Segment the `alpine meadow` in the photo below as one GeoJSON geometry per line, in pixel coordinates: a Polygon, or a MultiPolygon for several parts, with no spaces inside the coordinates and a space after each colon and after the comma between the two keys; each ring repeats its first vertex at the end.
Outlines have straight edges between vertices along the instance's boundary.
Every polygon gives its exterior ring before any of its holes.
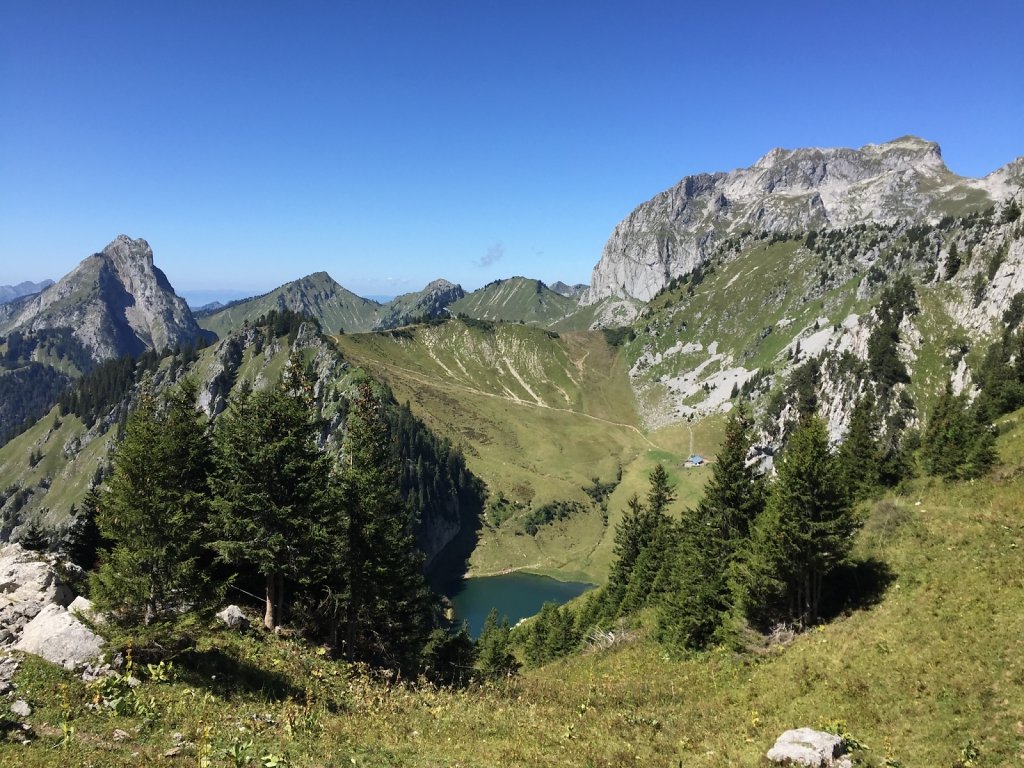
{"type": "MultiPolygon", "coordinates": [[[[3,32],[19,86],[0,100],[44,109],[32,88],[58,83],[96,149],[60,166],[62,185],[123,156],[119,180],[100,172],[72,207],[43,160],[46,121],[31,109],[2,129],[26,155],[1,151],[25,198],[6,197],[0,249],[12,266],[0,293],[0,766],[580,766],[996,767],[1024,762],[1024,156],[975,176],[954,173],[938,143],[911,135],[855,147],[769,148],[776,135],[875,136],[899,116],[888,99],[843,112],[831,91],[809,100],[837,64],[806,64],[807,89],[775,55],[707,65],[658,52],[692,26],[720,36],[752,21],[611,18],[598,8],[544,10],[551,28],[523,27],[518,12],[454,9],[318,9],[304,13],[146,10],[102,27],[69,9],[98,48],[41,58],[3,32]],[[768,110],[755,128],[761,157],[746,168],[679,174],[675,136],[650,123],[661,108],[686,142],[719,146],[755,132],[717,95],[722,124],[674,105],[684,73],[693,104],[762,68],[786,73],[790,106],[821,111],[801,127],[768,110]],[[20,229],[52,197],[68,225],[44,247],[82,261],[58,277],[20,229]],[[105,83],[121,83],[137,134],[102,137],[108,115],[84,104],[105,83]],[[155,46],[137,65],[105,49],[114,40],[155,46]],[[582,243],[574,220],[598,220],[605,246],[582,243]],[[249,231],[235,243],[214,234],[216,217],[249,231]],[[586,285],[566,255],[579,249],[593,265],[586,285]],[[106,233],[108,204],[135,235],[106,233]],[[847,134],[821,128],[826,115],[852,121],[847,134]],[[640,175],[650,153],[663,176],[640,175]]],[[[864,52],[907,66],[885,31],[864,52]]],[[[39,32],[43,20],[20,8],[10,21],[39,32]]],[[[65,114],[52,136],[73,136],[65,114]]]]}

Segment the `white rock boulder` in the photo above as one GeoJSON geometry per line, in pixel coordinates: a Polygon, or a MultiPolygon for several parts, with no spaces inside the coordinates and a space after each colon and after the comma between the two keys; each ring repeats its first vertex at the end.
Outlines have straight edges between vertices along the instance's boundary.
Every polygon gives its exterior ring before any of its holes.
{"type": "Polygon", "coordinates": [[[778,764],[792,766],[804,766],[810,768],[851,768],[852,764],[850,758],[844,755],[845,750],[842,738],[833,734],[804,727],[784,732],[778,739],[775,744],[767,753],[767,760],[778,764]]]}
{"type": "Polygon", "coordinates": [[[38,655],[67,669],[75,669],[96,660],[101,651],[102,639],[87,627],[66,609],[56,604],[48,604],[22,629],[20,638],[14,647],[18,650],[38,655]]]}

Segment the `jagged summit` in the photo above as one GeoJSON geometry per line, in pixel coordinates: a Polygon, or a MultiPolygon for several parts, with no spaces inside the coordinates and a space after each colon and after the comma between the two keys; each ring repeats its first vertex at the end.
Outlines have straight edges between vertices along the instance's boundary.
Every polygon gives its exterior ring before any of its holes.
{"type": "Polygon", "coordinates": [[[643,204],[615,227],[592,274],[591,287],[581,298],[582,304],[591,304],[611,295],[647,301],[673,278],[687,273],[706,260],[708,253],[724,239],[742,231],[790,232],[849,226],[867,221],[890,222],[900,219],[934,222],[951,213],[966,213],[1002,201],[1022,175],[1013,163],[983,179],[964,179],[946,168],[939,145],[911,135],[880,144],[869,144],[857,149],[839,148],[772,149],[748,169],[692,175],[643,204]]]}
{"type": "Polygon", "coordinates": [[[115,358],[127,354],[138,354],[148,348],[160,349],[193,343],[204,334],[195,321],[185,301],[177,295],[163,272],[154,266],[152,247],[143,239],[134,239],[122,233],[101,251],[85,259],[65,277],[40,293],[12,304],[0,321],[0,334],[16,329],[32,331],[67,327],[96,360],[115,358]]]}

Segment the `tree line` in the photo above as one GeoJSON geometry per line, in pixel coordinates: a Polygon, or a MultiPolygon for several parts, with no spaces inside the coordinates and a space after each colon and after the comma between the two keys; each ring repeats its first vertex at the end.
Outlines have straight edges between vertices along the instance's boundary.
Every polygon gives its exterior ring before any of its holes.
{"type": "Polygon", "coordinates": [[[137,647],[167,652],[191,641],[230,588],[260,591],[266,628],[273,629],[286,622],[323,641],[344,658],[394,670],[419,672],[428,651],[438,657],[449,651],[449,634],[434,635],[442,623],[438,599],[428,588],[422,571],[423,557],[414,540],[415,513],[402,497],[399,453],[384,394],[367,380],[358,384],[350,403],[340,455],[332,455],[318,444],[322,429],[313,400],[313,381],[297,356],[293,356],[276,387],[259,391],[240,386],[223,415],[212,424],[196,405],[197,386],[187,379],[161,397],[147,388],[127,421],[108,482],[86,499],[79,538],[99,540],[98,566],[90,578],[90,596],[108,617],[112,638],[131,639],[137,647]]]}

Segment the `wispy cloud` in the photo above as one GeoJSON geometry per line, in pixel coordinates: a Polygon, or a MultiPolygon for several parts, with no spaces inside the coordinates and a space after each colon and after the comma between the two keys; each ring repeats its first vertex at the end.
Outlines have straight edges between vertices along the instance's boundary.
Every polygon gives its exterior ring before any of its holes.
{"type": "Polygon", "coordinates": [[[505,248],[500,241],[489,248],[484,256],[474,263],[479,267],[487,267],[501,260],[505,254],[505,248]]]}

